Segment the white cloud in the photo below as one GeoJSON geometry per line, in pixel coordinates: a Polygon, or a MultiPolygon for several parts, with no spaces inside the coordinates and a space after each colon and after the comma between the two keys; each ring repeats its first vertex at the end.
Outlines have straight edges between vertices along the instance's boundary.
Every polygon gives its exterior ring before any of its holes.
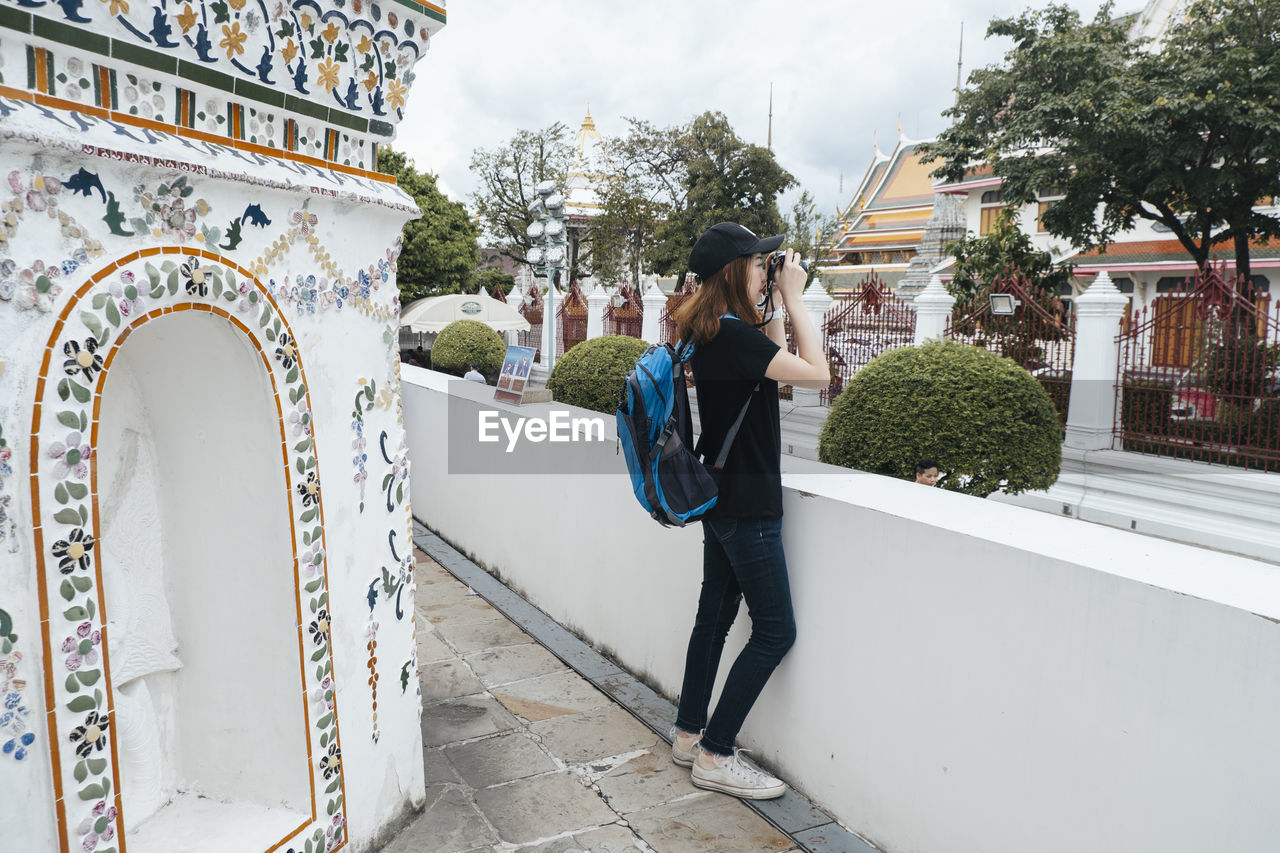
{"type": "MultiPolygon", "coordinates": [[[[588,105],[599,129],[607,136],[623,132],[627,115],[665,126],[679,124],[708,109],[723,111],[741,138],[763,145],[767,138],[769,85],[773,83],[773,148],[778,159],[827,212],[844,205],[871,160],[873,135],[887,152],[897,140],[899,122],[909,138],[932,137],[946,125],[940,113],[952,102],[961,22],[964,26],[964,72],[998,60],[1010,43],[983,40],[990,18],[1018,14],[1030,0],[925,0],[910,4],[798,0],[787,5],[749,0],[653,0],[643,3],[600,0],[456,0],[448,6],[448,23],[420,63],[395,146],[414,158],[419,168],[436,172],[446,193],[465,201],[477,183],[468,170],[472,150],[503,145],[517,129],[536,129],[560,120],[575,132],[588,105]]],[[[1068,0],[1088,18],[1095,14],[1097,3],[1068,0]]]]}

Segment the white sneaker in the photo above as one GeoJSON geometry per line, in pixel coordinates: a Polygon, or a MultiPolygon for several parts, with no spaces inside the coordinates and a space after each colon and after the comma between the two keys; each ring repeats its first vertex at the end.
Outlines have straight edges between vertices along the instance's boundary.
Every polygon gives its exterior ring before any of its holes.
{"type": "Polygon", "coordinates": [[[696,736],[691,746],[686,750],[679,747],[679,736],[683,732],[674,727],[670,730],[672,759],[676,765],[687,768],[692,766],[699,752],[699,741],[696,736]]]}
{"type": "Polygon", "coordinates": [[[734,754],[720,759],[716,768],[709,770],[694,761],[691,775],[692,783],[697,787],[721,792],[746,799],[773,799],[785,793],[787,787],[784,782],[744,762],[741,756],[746,750],[735,749],[734,754]]]}

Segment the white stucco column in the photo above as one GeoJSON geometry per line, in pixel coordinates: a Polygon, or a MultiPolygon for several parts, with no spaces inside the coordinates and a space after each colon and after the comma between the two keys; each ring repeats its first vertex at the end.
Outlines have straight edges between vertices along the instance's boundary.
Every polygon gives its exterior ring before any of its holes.
{"type": "Polygon", "coordinates": [[[660,342],[661,334],[660,324],[662,313],[666,305],[667,297],[656,284],[656,277],[648,282],[642,296],[643,312],[641,339],[651,344],[660,342]]]}
{"type": "Polygon", "coordinates": [[[590,340],[601,337],[605,334],[604,325],[604,315],[611,298],[598,281],[591,279],[593,285],[587,292],[588,316],[586,338],[590,340]]]}
{"type": "Polygon", "coordinates": [[[956,300],[943,286],[939,277],[935,275],[931,277],[929,284],[914,299],[916,315],[915,337],[912,345],[919,346],[929,339],[941,338],[945,332],[947,320],[950,315],[956,300]]]}
{"type": "Polygon", "coordinates": [[[1121,321],[1128,304],[1128,298],[1116,289],[1108,273],[1102,270],[1084,293],[1073,301],[1076,314],[1076,337],[1065,445],[1084,451],[1111,448],[1116,416],[1116,383],[1119,360],[1119,343],[1117,339],[1121,321]]]}
{"type": "MultiPolygon", "coordinates": [[[[818,336],[820,346],[823,339],[823,323],[827,312],[834,300],[826,292],[817,276],[803,293],[802,300],[806,311],[818,336]]],[[[821,389],[807,389],[795,387],[792,393],[792,403],[797,406],[817,406],[821,404],[821,389]]]]}

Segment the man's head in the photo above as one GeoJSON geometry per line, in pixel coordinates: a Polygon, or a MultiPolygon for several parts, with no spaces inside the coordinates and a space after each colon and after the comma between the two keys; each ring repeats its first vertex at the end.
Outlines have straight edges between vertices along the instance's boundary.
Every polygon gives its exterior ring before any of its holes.
{"type": "Polygon", "coordinates": [[[939,473],[936,461],[930,458],[922,458],[917,463],[915,470],[915,483],[931,486],[936,485],[938,479],[939,473]]]}

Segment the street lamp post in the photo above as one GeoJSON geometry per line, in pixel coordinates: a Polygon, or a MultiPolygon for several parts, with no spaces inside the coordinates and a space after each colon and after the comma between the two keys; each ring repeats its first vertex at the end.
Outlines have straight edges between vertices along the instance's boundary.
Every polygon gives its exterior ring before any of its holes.
{"type": "Polygon", "coordinates": [[[552,181],[542,181],[536,188],[538,197],[527,207],[532,219],[526,231],[533,244],[527,255],[528,264],[546,275],[548,282],[548,295],[544,312],[544,327],[550,322],[549,343],[544,361],[549,376],[554,366],[556,342],[555,274],[562,269],[567,269],[567,253],[564,205],[565,200],[552,181]]]}

